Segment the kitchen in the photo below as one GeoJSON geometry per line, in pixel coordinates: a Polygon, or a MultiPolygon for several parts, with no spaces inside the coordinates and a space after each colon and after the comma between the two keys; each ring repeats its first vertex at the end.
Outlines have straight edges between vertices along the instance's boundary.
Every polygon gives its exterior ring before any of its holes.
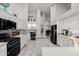
{"type": "MultiPolygon", "coordinates": [[[[35,3],[24,3],[24,4],[23,3],[17,4],[16,2],[15,4],[10,4],[10,5],[9,4],[2,4],[0,5],[0,51],[1,53],[0,53],[0,56],[19,56],[21,53],[23,53],[22,50],[25,49],[25,51],[24,52],[26,52],[26,49],[27,51],[32,51],[32,49],[34,49],[34,51],[33,52],[30,52],[30,54],[33,53],[35,55],[36,52],[37,56],[46,56],[47,55],[48,56],[48,55],[51,56],[51,55],[56,55],[53,53],[53,51],[61,51],[59,53],[57,53],[58,55],[60,54],[60,55],[79,55],[79,51],[78,50],[75,52],[74,47],[75,49],[79,49],[78,47],[79,47],[79,28],[78,28],[78,22],[79,22],[79,20],[78,20],[79,18],[78,17],[79,17],[79,8],[77,6],[79,6],[79,3],[47,3],[48,4],[40,3],[39,4],[37,3],[35,4],[35,3]],[[36,38],[33,38],[37,40],[30,40],[29,36],[30,37],[30,33],[33,30],[35,32],[36,38]],[[67,51],[70,51],[70,49],[72,49],[72,51],[70,52],[70,54],[69,54],[69,52],[67,54],[65,53],[65,50],[64,53],[60,53],[61,52],[65,49],[67,49],[67,51]],[[46,30],[50,30],[50,34],[49,37],[46,37],[46,33],[45,32],[46,30]],[[31,21],[29,21],[29,19],[28,19],[29,17],[33,18],[33,22],[31,18],[31,21]],[[27,46],[30,47],[31,46],[31,48],[29,49],[27,48],[27,46]],[[35,50],[35,48],[37,47],[37,50],[35,50]],[[29,44],[29,42],[31,42],[31,44],[29,44]],[[36,44],[34,46],[31,45],[36,44]],[[28,43],[30,46],[28,46],[28,43]],[[22,12],[21,10],[23,10],[22,12]],[[53,49],[53,51],[51,51],[53,49]],[[35,52],[35,53],[33,53],[33,52],[35,52]],[[74,54],[72,54],[74,52],[74,54]],[[48,12],[46,13],[46,12],[48,12]],[[34,25],[32,26],[32,25],[34,25]],[[31,27],[33,27],[31,28],[31,27]],[[34,28],[32,29],[32,28],[34,28]],[[8,50],[8,49],[10,49],[8,50]],[[39,53],[39,52],[41,52],[39,53]],[[49,53],[49,52],[51,52],[49,53]],[[41,20],[40,20],[41,19],[41,20]],[[31,25],[31,26],[30,26],[31,25]],[[68,49],[67,49],[68,48],[68,49]],[[27,50],[28,49],[28,50],[27,50]],[[38,53],[38,54],[37,54],[38,53]]],[[[27,52],[25,56],[27,56],[27,52]]],[[[29,52],[28,52],[29,53],[29,52]]]]}

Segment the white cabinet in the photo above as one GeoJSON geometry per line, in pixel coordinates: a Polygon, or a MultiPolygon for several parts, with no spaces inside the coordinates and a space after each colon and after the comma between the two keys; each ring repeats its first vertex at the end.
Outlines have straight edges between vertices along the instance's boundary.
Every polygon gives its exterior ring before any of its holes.
{"type": "Polygon", "coordinates": [[[21,41],[21,49],[26,45],[27,39],[26,41],[27,37],[28,36],[22,35],[20,35],[21,41]]]}
{"type": "Polygon", "coordinates": [[[58,36],[57,37],[57,44],[61,47],[74,47],[74,41],[72,39],[62,36],[64,35],[60,35],[58,36]]]}
{"type": "Polygon", "coordinates": [[[64,44],[62,45],[65,47],[74,47],[74,41],[72,39],[66,38],[64,36],[63,40],[64,44]]]}
{"type": "Polygon", "coordinates": [[[7,56],[7,44],[5,43],[0,43],[0,56],[7,56]]]}
{"type": "Polygon", "coordinates": [[[63,46],[63,39],[61,39],[62,37],[58,35],[57,36],[57,43],[59,46],[63,46]]]}

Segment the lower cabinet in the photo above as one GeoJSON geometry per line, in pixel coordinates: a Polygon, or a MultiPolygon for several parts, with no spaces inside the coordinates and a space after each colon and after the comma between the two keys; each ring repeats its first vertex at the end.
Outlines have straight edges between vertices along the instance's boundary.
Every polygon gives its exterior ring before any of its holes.
{"type": "Polygon", "coordinates": [[[5,45],[0,46],[0,56],[7,56],[7,44],[3,44],[5,45]]]}
{"type": "Polygon", "coordinates": [[[57,36],[57,42],[58,46],[63,47],[74,47],[74,41],[73,40],[68,38],[61,35],[57,36]]]}
{"type": "Polygon", "coordinates": [[[21,40],[20,41],[20,46],[21,44],[20,49],[23,49],[26,44],[27,41],[26,40],[27,37],[24,35],[20,35],[21,40]]]}
{"type": "Polygon", "coordinates": [[[67,47],[74,47],[74,41],[73,40],[68,38],[64,38],[64,46],[67,47]]]}

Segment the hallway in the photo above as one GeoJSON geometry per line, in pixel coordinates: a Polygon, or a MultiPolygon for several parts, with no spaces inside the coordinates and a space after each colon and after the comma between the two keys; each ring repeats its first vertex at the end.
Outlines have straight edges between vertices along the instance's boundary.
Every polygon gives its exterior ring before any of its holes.
{"type": "Polygon", "coordinates": [[[24,47],[19,56],[42,56],[42,53],[41,48],[44,47],[56,47],[56,45],[54,45],[51,43],[49,38],[44,38],[40,39],[37,39],[33,41],[29,40],[26,46],[24,47]]]}

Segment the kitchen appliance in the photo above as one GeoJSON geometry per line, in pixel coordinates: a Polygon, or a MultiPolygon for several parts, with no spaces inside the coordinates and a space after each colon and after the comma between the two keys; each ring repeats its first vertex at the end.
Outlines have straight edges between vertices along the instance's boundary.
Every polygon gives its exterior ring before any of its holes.
{"type": "Polygon", "coordinates": [[[34,32],[30,32],[30,36],[31,40],[36,40],[36,33],[34,32]]]}
{"type": "Polygon", "coordinates": [[[8,20],[0,18],[0,30],[5,30],[12,29],[16,29],[16,22],[15,22],[8,20]]]}
{"type": "Polygon", "coordinates": [[[20,37],[10,37],[10,39],[7,45],[7,56],[18,56],[20,52],[20,37]]]}
{"type": "Polygon", "coordinates": [[[19,55],[20,51],[20,37],[9,37],[11,36],[7,33],[0,33],[0,42],[7,42],[7,56],[15,56],[19,55]]]}
{"type": "Polygon", "coordinates": [[[46,30],[46,35],[47,37],[50,36],[50,30],[46,30]]]}
{"type": "Polygon", "coordinates": [[[69,32],[67,29],[63,29],[63,35],[66,35],[67,36],[69,32]]]}
{"type": "Polygon", "coordinates": [[[57,43],[57,24],[53,25],[52,24],[51,29],[50,40],[52,43],[56,45],[57,43]]]}

